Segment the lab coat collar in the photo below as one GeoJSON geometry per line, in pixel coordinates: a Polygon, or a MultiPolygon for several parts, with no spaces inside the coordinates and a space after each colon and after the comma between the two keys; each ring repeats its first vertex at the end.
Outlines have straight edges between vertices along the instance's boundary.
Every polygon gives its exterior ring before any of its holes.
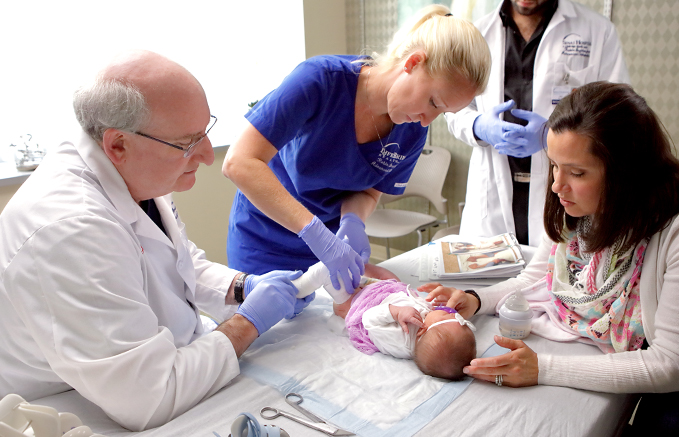
{"type": "Polygon", "coordinates": [[[572,3],[568,0],[559,0],[558,6],[543,36],[543,39],[554,28],[561,23],[565,21],[566,18],[572,18],[576,17],[575,9],[572,3]]]}
{"type": "Polygon", "coordinates": [[[143,211],[132,197],[124,180],[98,143],[88,135],[85,131],[81,130],[79,139],[73,144],[85,163],[96,175],[103,189],[118,213],[127,223],[134,227],[136,233],[162,242],[174,248],[173,243],[143,211]]]}
{"type": "MultiPolygon", "coordinates": [[[[516,25],[513,18],[512,19],[511,11],[513,7],[510,0],[504,0],[501,4],[499,10],[499,14],[504,27],[507,27],[508,25],[512,25],[516,28],[516,25]]],[[[546,10],[545,11],[548,16],[549,14],[550,20],[557,8],[560,0],[550,0],[549,4],[545,6],[546,10]]],[[[544,20],[544,14],[543,17],[544,20]]]]}
{"type": "MultiPolygon", "coordinates": [[[[565,18],[572,18],[577,17],[573,3],[569,0],[559,0],[558,3],[557,8],[545,32],[545,35],[554,27],[565,20],[565,18]]],[[[493,13],[496,19],[487,20],[484,27],[478,30],[485,36],[492,26],[502,26],[502,21],[500,17],[500,12],[503,6],[504,2],[500,2],[493,13]]]]}
{"type": "Polygon", "coordinates": [[[176,208],[172,199],[172,195],[168,195],[154,199],[164,224],[167,235],[172,242],[176,242],[172,245],[180,254],[180,258],[183,256],[190,258],[190,254],[186,246],[182,240],[182,234],[179,226],[180,222],[176,208]]]}

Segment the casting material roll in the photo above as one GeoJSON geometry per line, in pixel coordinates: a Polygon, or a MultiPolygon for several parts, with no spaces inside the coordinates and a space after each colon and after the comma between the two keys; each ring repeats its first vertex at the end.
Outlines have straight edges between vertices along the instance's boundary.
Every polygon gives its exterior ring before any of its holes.
{"type": "MultiPolygon", "coordinates": [[[[297,298],[303,298],[320,288],[324,288],[330,295],[335,302],[339,304],[346,302],[352,295],[347,292],[341,277],[338,277],[341,289],[337,291],[332,284],[328,270],[322,262],[318,262],[310,267],[302,276],[292,282],[298,290],[297,298]]],[[[365,276],[361,276],[359,287],[364,285],[372,279],[365,276]]]]}

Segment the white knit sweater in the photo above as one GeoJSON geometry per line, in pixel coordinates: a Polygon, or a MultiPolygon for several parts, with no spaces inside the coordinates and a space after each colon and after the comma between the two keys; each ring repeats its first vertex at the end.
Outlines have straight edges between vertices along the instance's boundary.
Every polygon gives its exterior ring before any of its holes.
{"type": "MultiPolygon", "coordinates": [[[[650,347],[645,350],[590,356],[564,356],[538,354],[539,373],[538,384],[563,386],[605,392],[619,393],[670,392],[679,391],[679,216],[676,216],[669,226],[652,237],[647,248],[643,264],[640,285],[640,298],[642,309],[642,322],[645,335],[650,347]]],[[[479,313],[493,314],[500,299],[509,293],[520,290],[533,284],[545,276],[550,249],[553,242],[545,236],[529,265],[518,277],[478,291],[483,302],[479,313]]]]}

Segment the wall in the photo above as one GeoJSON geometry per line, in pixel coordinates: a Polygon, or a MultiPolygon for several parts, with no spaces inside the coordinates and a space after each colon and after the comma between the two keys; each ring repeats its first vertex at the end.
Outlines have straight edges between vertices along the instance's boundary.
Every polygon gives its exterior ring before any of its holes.
{"type": "Polygon", "coordinates": [[[346,4],[345,0],[304,0],[304,21],[306,58],[323,54],[347,54],[346,21],[346,4]]]}
{"type": "MultiPolygon", "coordinates": [[[[675,0],[614,0],[612,12],[612,20],[618,32],[629,69],[632,85],[638,93],[646,98],[650,106],[656,111],[675,143],[679,145],[679,3],[675,0]]],[[[581,0],[582,3],[597,11],[602,12],[603,0],[581,0]]]]}
{"type": "MultiPolygon", "coordinates": [[[[650,105],[658,114],[674,141],[679,144],[679,3],[675,0],[614,0],[612,19],[618,31],[630,73],[632,84],[637,92],[646,98],[650,105]]],[[[347,48],[349,53],[361,53],[384,50],[397,28],[398,0],[347,0],[347,48]]],[[[429,143],[447,148],[453,157],[443,194],[448,200],[449,214],[452,224],[459,223],[458,202],[464,201],[469,160],[471,156],[471,147],[457,140],[449,134],[443,117],[439,117],[430,127],[429,143]]],[[[436,215],[435,210],[429,211],[427,204],[406,199],[389,206],[418,210],[436,215]]],[[[392,247],[407,250],[417,245],[417,238],[415,234],[390,241],[392,247]]],[[[579,2],[601,13],[603,9],[604,0],[583,0],[579,2]]],[[[384,244],[383,240],[373,239],[373,243],[384,244]]]]}
{"type": "Polygon", "coordinates": [[[7,203],[8,203],[10,199],[14,194],[19,186],[11,185],[9,186],[0,186],[0,211],[2,211],[7,203]]]}
{"type": "Polygon", "coordinates": [[[207,258],[212,261],[227,264],[226,247],[226,240],[228,232],[228,222],[231,205],[236,192],[236,187],[231,181],[222,175],[221,168],[227,151],[222,149],[215,154],[215,160],[212,166],[201,165],[196,176],[196,183],[192,189],[186,192],[174,193],[173,197],[181,218],[185,224],[188,237],[200,248],[206,252],[207,258]]]}

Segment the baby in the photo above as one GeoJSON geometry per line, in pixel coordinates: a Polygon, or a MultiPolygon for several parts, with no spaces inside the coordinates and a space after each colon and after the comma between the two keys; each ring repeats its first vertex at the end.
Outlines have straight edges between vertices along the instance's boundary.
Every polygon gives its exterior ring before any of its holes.
{"type": "Polygon", "coordinates": [[[458,381],[466,376],[462,371],[476,356],[476,346],[474,334],[475,327],[453,309],[443,306],[434,306],[409,288],[407,284],[391,280],[367,284],[362,290],[357,290],[353,298],[341,304],[333,304],[335,314],[344,318],[350,339],[358,350],[367,354],[379,352],[399,358],[413,359],[420,370],[427,375],[458,381]]]}
{"type": "Polygon", "coordinates": [[[344,318],[350,339],[359,351],[370,354],[378,351],[399,358],[414,359],[419,369],[428,375],[454,380],[462,379],[465,375],[462,370],[476,355],[474,327],[453,309],[442,306],[434,306],[416,292],[409,289],[407,284],[402,283],[388,270],[372,265],[366,265],[366,275],[381,278],[377,279],[362,277],[360,286],[351,295],[344,290],[335,290],[329,283],[328,270],[319,262],[310,268],[302,277],[292,282],[299,288],[298,297],[304,297],[323,285],[334,300],[333,308],[336,315],[344,318]]]}

